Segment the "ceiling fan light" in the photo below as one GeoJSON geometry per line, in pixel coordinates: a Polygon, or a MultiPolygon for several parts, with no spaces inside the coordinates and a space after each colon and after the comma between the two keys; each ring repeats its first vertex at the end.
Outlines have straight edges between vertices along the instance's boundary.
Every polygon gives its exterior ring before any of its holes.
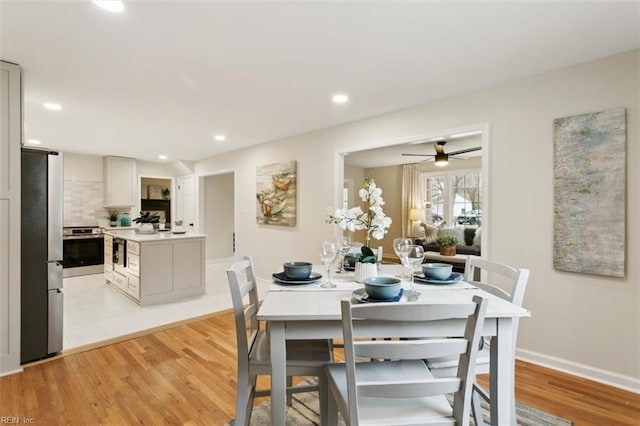
{"type": "Polygon", "coordinates": [[[435,165],[441,167],[446,166],[448,163],[448,155],[446,154],[441,154],[439,153],[435,155],[435,165]]]}

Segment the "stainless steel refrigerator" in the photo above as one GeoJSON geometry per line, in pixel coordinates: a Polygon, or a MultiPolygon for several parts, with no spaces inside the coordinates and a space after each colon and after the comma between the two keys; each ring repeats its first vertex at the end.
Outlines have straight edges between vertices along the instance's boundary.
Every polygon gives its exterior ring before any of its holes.
{"type": "Polygon", "coordinates": [[[52,355],[62,350],[63,322],[63,270],[62,266],[63,248],[62,238],[63,228],[63,157],[61,153],[23,148],[21,160],[21,363],[41,359],[52,355]]]}

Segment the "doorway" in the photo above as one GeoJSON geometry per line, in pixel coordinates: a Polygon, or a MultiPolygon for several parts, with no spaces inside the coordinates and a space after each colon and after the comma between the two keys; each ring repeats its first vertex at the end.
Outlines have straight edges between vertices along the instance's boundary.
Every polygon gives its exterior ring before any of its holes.
{"type": "Polygon", "coordinates": [[[173,178],[153,177],[144,177],[140,176],[140,211],[149,211],[158,216],[161,223],[166,223],[166,229],[171,228],[172,218],[173,178]]]}
{"type": "MultiPolygon", "coordinates": [[[[336,173],[334,177],[335,189],[335,206],[343,206],[344,180],[362,181],[364,177],[376,177],[376,183],[386,190],[386,209],[396,225],[403,223],[401,213],[393,213],[393,194],[401,193],[402,171],[402,164],[420,163],[422,201],[424,206],[422,221],[427,223],[435,221],[438,215],[433,215],[433,200],[423,184],[427,173],[438,170],[442,174],[451,174],[455,171],[464,177],[473,174],[480,174],[482,182],[475,199],[479,207],[469,207],[469,212],[478,212],[481,205],[481,218],[483,230],[483,236],[487,236],[486,229],[490,229],[489,176],[489,125],[484,123],[413,136],[402,140],[372,142],[369,146],[361,146],[354,150],[336,151],[336,173]],[[438,168],[435,163],[435,145],[446,140],[446,152],[450,153],[448,164],[438,168]]],[[[455,205],[452,204],[447,222],[449,226],[459,225],[460,215],[455,214],[455,205]]],[[[393,228],[383,242],[392,241],[394,236],[401,236],[402,228],[393,228]]],[[[487,238],[482,238],[480,243],[483,257],[489,255],[488,250],[487,238]]],[[[385,252],[392,253],[391,247],[385,247],[385,252]]],[[[480,226],[477,219],[473,226],[480,226]]],[[[464,188],[468,193],[470,188],[464,188]]]]}
{"type": "Polygon", "coordinates": [[[233,257],[235,253],[235,176],[233,172],[220,174],[203,177],[202,203],[204,207],[202,224],[206,235],[206,256],[207,260],[233,257]]]}

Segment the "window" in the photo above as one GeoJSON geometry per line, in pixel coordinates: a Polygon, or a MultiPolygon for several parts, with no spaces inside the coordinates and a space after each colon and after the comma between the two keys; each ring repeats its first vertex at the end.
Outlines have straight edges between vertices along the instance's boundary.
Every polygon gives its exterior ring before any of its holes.
{"type": "Polygon", "coordinates": [[[421,173],[421,188],[422,200],[429,209],[429,202],[433,222],[445,221],[447,225],[460,224],[481,224],[481,174],[479,170],[461,171],[457,170],[449,173],[421,173]]]}
{"type": "MultiPolygon", "coordinates": [[[[445,177],[441,176],[431,176],[422,179],[422,199],[424,203],[430,203],[432,218],[435,219],[442,220],[444,214],[445,196],[445,184],[444,186],[445,177]]],[[[430,207],[427,205],[427,210],[430,207]]]]}

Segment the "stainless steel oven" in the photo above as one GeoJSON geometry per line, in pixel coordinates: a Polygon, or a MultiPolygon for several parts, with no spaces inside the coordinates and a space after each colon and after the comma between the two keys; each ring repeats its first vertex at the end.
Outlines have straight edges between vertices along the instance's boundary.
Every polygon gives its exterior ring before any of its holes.
{"type": "Polygon", "coordinates": [[[102,273],[104,261],[104,237],[102,233],[102,229],[96,226],[86,226],[82,227],[65,227],[63,230],[63,277],[69,277],[83,275],[102,273]]]}

